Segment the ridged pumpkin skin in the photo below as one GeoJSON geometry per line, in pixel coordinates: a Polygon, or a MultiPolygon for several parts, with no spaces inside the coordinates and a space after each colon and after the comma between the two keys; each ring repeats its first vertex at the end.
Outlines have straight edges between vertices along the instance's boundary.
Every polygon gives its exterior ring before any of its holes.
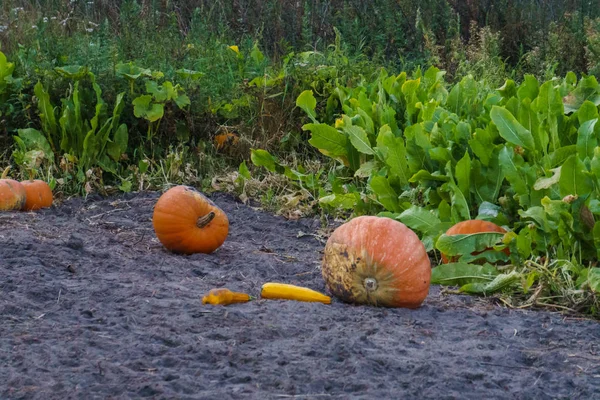
{"type": "Polygon", "coordinates": [[[328,289],[335,296],[346,302],[379,306],[414,308],[419,307],[428,295],[431,275],[431,264],[425,248],[415,233],[403,224],[393,219],[373,216],[362,216],[353,219],[337,228],[327,241],[322,266],[322,274],[328,289]]]}
{"type": "Polygon", "coordinates": [[[26,192],[26,201],[23,210],[27,211],[36,210],[42,208],[51,207],[53,200],[53,196],[52,191],[48,184],[41,180],[29,180],[21,182],[26,192]]]}
{"type": "Polygon", "coordinates": [[[189,254],[196,253],[211,253],[223,244],[228,234],[229,221],[225,213],[209,199],[192,187],[186,186],[177,186],[168,190],[160,197],[155,206],[153,216],[153,224],[155,232],[159,240],[167,249],[177,253],[189,254]]]}
{"type": "MultiPolygon", "coordinates": [[[[480,220],[468,220],[457,223],[446,231],[445,235],[470,234],[474,233],[493,232],[506,233],[506,230],[492,222],[480,220]]],[[[455,256],[450,260],[445,254],[441,254],[442,262],[447,263],[450,261],[454,262],[460,258],[460,256],[455,256]]],[[[509,256],[510,253],[508,247],[502,251],[509,256]]],[[[473,256],[481,252],[472,252],[473,256]]]]}
{"type": "Polygon", "coordinates": [[[25,189],[22,184],[15,180],[11,179],[0,179],[0,211],[21,210],[26,202],[26,193],[25,189]]]}

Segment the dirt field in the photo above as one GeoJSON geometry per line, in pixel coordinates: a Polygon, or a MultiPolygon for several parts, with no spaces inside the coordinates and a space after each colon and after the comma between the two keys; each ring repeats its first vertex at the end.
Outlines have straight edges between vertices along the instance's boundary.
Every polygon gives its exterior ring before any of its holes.
{"type": "Polygon", "coordinates": [[[165,399],[454,399],[600,399],[600,324],[596,321],[564,317],[557,313],[509,310],[475,297],[443,295],[435,285],[419,310],[388,309],[354,306],[335,301],[331,304],[260,300],[226,307],[201,305],[200,297],[212,287],[225,286],[257,296],[263,282],[276,281],[298,284],[325,291],[319,268],[323,244],[312,235],[320,224],[315,220],[287,221],[236,202],[226,194],[211,196],[230,216],[230,237],[213,255],[178,256],[165,251],[154,236],[151,223],[152,208],[159,193],[143,193],[110,198],[74,199],[38,213],[0,213],[0,399],[115,399],[138,398],[165,399]]]}

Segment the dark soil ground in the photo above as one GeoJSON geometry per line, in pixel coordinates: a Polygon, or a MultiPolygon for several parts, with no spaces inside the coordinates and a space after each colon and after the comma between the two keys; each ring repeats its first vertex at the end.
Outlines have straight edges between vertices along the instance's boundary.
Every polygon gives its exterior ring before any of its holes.
{"type": "Polygon", "coordinates": [[[95,198],[69,200],[57,207],[35,213],[0,213],[0,399],[115,399],[138,398],[167,399],[424,399],[600,399],[600,324],[596,321],[566,317],[557,313],[505,309],[485,299],[443,294],[434,286],[422,308],[415,310],[360,307],[335,301],[330,305],[284,301],[260,300],[225,307],[201,305],[201,296],[211,288],[224,286],[257,296],[264,281],[282,281],[326,291],[319,271],[322,245],[316,236],[298,233],[316,234],[319,223],[313,220],[288,221],[240,204],[225,194],[211,196],[230,215],[230,236],[223,246],[211,255],[180,256],[168,253],[160,246],[152,230],[151,213],[159,193],[143,193],[105,199],[95,198]]]}

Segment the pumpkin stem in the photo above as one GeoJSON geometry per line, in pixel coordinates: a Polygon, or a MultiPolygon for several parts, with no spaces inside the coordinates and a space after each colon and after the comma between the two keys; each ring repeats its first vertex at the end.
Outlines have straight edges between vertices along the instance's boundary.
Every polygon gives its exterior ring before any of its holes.
{"type": "Polygon", "coordinates": [[[365,278],[363,284],[367,291],[370,292],[377,290],[378,286],[377,280],[369,277],[370,278],[365,278]]]}
{"type": "Polygon", "coordinates": [[[215,217],[215,213],[212,211],[207,214],[199,218],[198,219],[196,225],[199,228],[203,228],[207,226],[214,218],[215,217]]]}

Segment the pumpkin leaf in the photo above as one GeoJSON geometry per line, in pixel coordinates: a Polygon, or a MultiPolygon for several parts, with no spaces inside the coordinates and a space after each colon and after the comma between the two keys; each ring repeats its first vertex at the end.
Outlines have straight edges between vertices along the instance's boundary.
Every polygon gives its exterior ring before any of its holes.
{"type": "Polygon", "coordinates": [[[151,122],[157,121],[163,117],[164,111],[164,107],[162,104],[154,103],[152,101],[152,95],[142,95],[133,100],[132,104],[134,105],[134,115],[138,118],[143,118],[151,122]]]}

